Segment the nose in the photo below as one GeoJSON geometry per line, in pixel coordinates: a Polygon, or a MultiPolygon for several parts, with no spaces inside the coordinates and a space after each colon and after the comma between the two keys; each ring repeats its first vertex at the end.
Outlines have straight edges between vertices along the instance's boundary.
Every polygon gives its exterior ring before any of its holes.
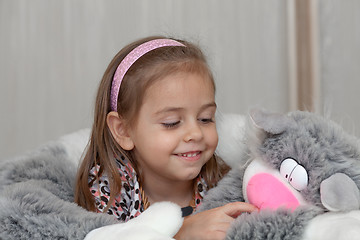
{"type": "Polygon", "coordinates": [[[201,128],[201,127],[197,121],[195,122],[188,123],[188,127],[187,125],[186,130],[184,137],[184,141],[187,142],[194,141],[198,141],[202,139],[203,137],[203,132],[201,128]]]}
{"type": "Polygon", "coordinates": [[[256,206],[260,209],[270,209],[275,210],[280,207],[284,207],[289,209],[294,210],[300,205],[299,201],[293,193],[280,181],[270,174],[266,173],[258,173],[252,177],[246,187],[246,191],[248,199],[250,203],[256,206]]]}

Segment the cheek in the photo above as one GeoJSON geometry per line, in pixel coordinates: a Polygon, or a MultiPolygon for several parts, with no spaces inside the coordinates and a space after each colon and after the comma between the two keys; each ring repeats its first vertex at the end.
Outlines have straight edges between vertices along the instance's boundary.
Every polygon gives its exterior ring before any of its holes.
{"type": "Polygon", "coordinates": [[[214,128],[210,129],[210,130],[206,136],[209,147],[213,148],[215,150],[216,146],[217,148],[218,140],[218,136],[217,131],[215,126],[214,128]]]}
{"type": "Polygon", "coordinates": [[[176,147],[178,143],[178,139],[176,135],[166,134],[157,134],[147,140],[147,142],[148,146],[152,146],[153,149],[164,151],[171,151],[176,147]]]}

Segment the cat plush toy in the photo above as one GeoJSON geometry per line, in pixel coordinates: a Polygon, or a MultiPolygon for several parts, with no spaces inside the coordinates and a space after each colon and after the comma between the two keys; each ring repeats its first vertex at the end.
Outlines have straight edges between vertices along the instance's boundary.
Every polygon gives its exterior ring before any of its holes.
{"type": "Polygon", "coordinates": [[[318,115],[312,113],[296,111],[285,115],[271,113],[260,110],[251,110],[247,123],[243,124],[243,119],[228,117],[218,122],[219,128],[220,140],[218,152],[233,168],[219,183],[217,187],[211,189],[205,198],[201,207],[201,211],[221,206],[227,203],[237,201],[246,201],[258,207],[258,212],[238,216],[228,231],[226,239],[360,239],[360,145],[358,139],[349,135],[335,123],[318,115]]]}

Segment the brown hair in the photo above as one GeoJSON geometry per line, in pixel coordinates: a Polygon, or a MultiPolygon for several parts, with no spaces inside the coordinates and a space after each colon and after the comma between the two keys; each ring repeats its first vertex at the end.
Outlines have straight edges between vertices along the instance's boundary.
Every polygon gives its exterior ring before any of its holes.
{"type": "MultiPolygon", "coordinates": [[[[110,199],[107,207],[109,207],[114,198],[121,190],[121,181],[116,162],[114,160],[114,156],[120,160],[121,154],[126,156],[137,173],[139,173],[137,164],[130,151],[126,151],[120,147],[114,139],[107,125],[106,120],[107,114],[111,111],[110,102],[110,92],[113,76],[117,67],[125,56],[136,47],[145,42],[155,39],[164,38],[160,36],[141,39],[128,45],[115,55],[106,70],[100,83],[98,90],[95,104],[94,119],[90,140],[83,160],[79,168],[76,180],[75,193],[75,202],[90,211],[95,211],[95,202],[89,188],[93,182],[89,182],[89,172],[97,163],[100,167],[96,181],[105,172],[109,178],[110,190],[110,199]]],[[[204,55],[198,47],[186,41],[177,40],[187,47],[172,46],[168,47],[163,47],[150,51],[137,60],[129,69],[124,77],[119,91],[117,109],[118,114],[125,119],[131,124],[135,123],[141,106],[146,89],[156,81],[176,72],[189,72],[201,74],[208,77],[211,81],[215,90],[215,83],[211,72],[206,62],[204,55]]],[[[209,187],[213,187],[228,169],[228,167],[214,156],[202,168],[201,173],[209,187]]]]}

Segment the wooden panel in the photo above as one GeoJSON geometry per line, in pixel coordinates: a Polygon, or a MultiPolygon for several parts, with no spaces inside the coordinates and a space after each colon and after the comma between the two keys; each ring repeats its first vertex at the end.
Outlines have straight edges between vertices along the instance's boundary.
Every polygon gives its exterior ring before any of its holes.
{"type": "Polygon", "coordinates": [[[317,0],[291,0],[287,3],[291,6],[287,10],[293,13],[288,17],[290,26],[289,29],[289,43],[291,48],[290,51],[290,57],[293,61],[290,75],[292,78],[292,89],[289,90],[294,94],[291,109],[314,111],[320,108],[321,103],[319,70],[318,47],[318,32],[317,9],[317,0]]]}

